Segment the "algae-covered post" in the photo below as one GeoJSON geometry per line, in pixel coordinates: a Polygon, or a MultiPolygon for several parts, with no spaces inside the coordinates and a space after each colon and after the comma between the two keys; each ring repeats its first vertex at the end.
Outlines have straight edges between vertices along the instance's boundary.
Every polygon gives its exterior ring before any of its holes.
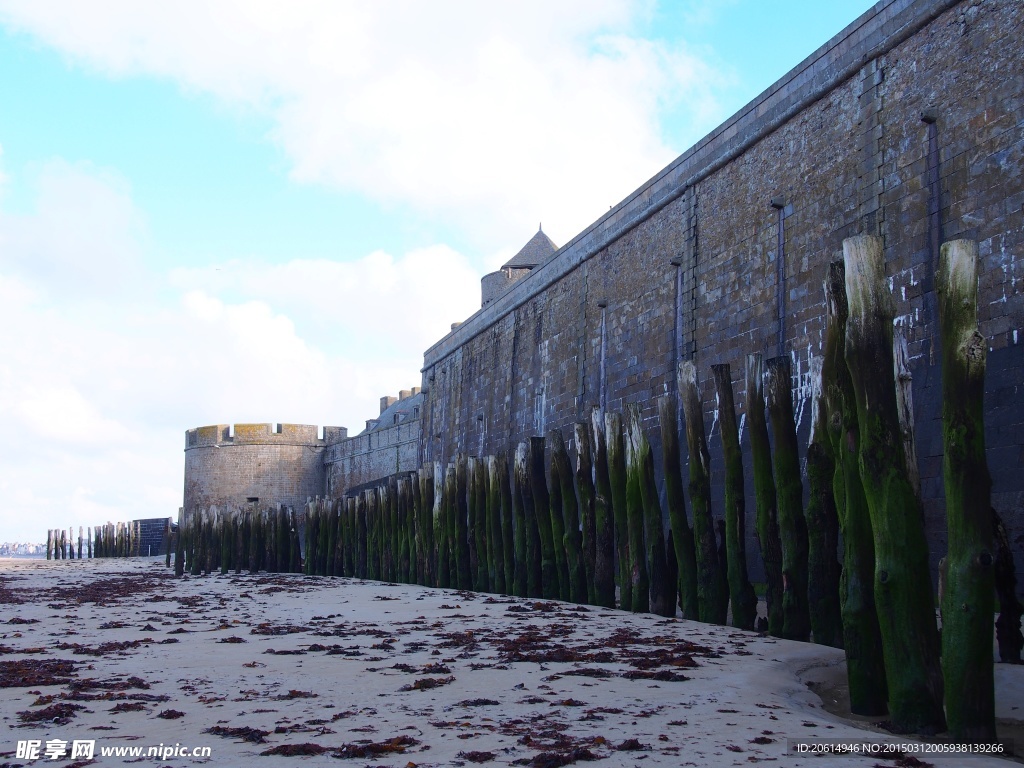
{"type": "Polygon", "coordinates": [[[746,554],[746,520],[743,464],[736,418],[730,365],[725,363],[712,366],[718,400],[720,434],[725,470],[725,538],[727,578],[732,609],[732,624],[739,629],[754,630],[757,613],[757,597],[747,575],[746,554]]]}
{"type": "Polygon", "coordinates": [[[846,328],[845,357],[850,370],[860,429],[860,472],[872,525],[875,548],[875,597],[887,674],[889,709],[892,722],[898,729],[915,730],[944,727],[942,684],[932,582],[928,571],[928,552],[919,500],[907,475],[893,376],[892,341],[893,302],[886,283],[882,239],[872,235],[844,239],[845,281],[849,312],[846,328]]]}
{"type": "Polygon", "coordinates": [[[455,562],[455,506],[456,484],[456,470],[454,461],[445,465],[441,511],[442,534],[439,555],[439,562],[440,576],[438,586],[458,588],[458,577],[455,562]]]}
{"type": "Polygon", "coordinates": [[[632,403],[627,406],[627,480],[632,484],[632,476],[635,472],[644,523],[644,553],[648,568],[650,611],[660,616],[675,616],[676,591],[675,574],[670,578],[666,560],[666,540],[661,508],[655,483],[653,453],[649,442],[643,430],[639,404],[632,403]]]}
{"type": "Polygon", "coordinates": [[[581,421],[573,425],[573,441],[576,449],[573,470],[581,521],[582,535],[581,539],[583,563],[587,593],[587,603],[594,605],[598,605],[595,575],[597,552],[596,510],[592,455],[590,443],[589,426],[581,421]]]}
{"type": "Polygon", "coordinates": [[[830,263],[825,281],[826,329],[822,369],[822,390],[828,416],[828,430],[836,464],[833,479],[834,496],[843,537],[843,565],[840,583],[840,599],[851,711],[860,715],[881,715],[887,711],[887,688],[880,633],[874,599],[874,541],[859,469],[859,429],[851,380],[844,354],[848,309],[845,291],[845,268],[842,261],[830,263]]]}
{"type": "Polygon", "coordinates": [[[674,565],[677,576],[679,605],[684,619],[697,620],[700,614],[697,587],[697,565],[693,533],[687,518],[684,487],[681,471],[681,458],[678,426],[678,398],[673,394],[667,394],[658,399],[659,419],[661,434],[666,501],[670,525],[670,540],[672,545],[674,565]]]}
{"type": "Polygon", "coordinates": [[[993,532],[991,506],[991,480],[986,461],[984,427],[984,390],[987,345],[977,322],[978,248],[974,241],[956,240],[942,244],[936,280],[942,347],[944,478],[948,538],[947,579],[942,610],[942,668],[945,687],[945,710],[950,733],[955,740],[976,743],[995,741],[992,598],[995,587],[993,532]]]}
{"type": "Polygon", "coordinates": [[[370,488],[365,491],[366,529],[366,578],[373,580],[381,580],[381,562],[379,544],[380,516],[380,507],[379,500],[380,488],[370,488]]]}
{"type": "Polygon", "coordinates": [[[558,431],[558,439],[562,440],[560,431],[552,430],[545,439],[546,453],[550,458],[547,464],[546,479],[546,486],[548,490],[552,535],[552,544],[558,581],[558,599],[567,602],[571,601],[571,586],[569,577],[568,556],[565,537],[567,533],[563,513],[563,487],[560,480],[558,467],[555,461],[553,441],[554,432],[558,431]]]}
{"type": "Polygon", "coordinates": [[[356,496],[356,522],[355,575],[361,579],[366,579],[368,571],[368,555],[367,538],[368,534],[367,515],[368,496],[365,492],[356,496]]]}
{"type": "Polygon", "coordinates": [[[833,484],[836,466],[827,426],[827,414],[822,392],[822,357],[813,357],[810,364],[812,385],[811,408],[811,432],[808,444],[806,463],[809,491],[809,502],[806,512],[806,523],[808,535],[808,603],[811,628],[814,642],[839,648],[843,647],[841,614],[839,596],[839,582],[841,569],[838,559],[839,526],[833,484]]]}
{"type": "Polygon", "coordinates": [[[560,430],[554,429],[548,432],[547,441],[551,458],[552,478],[557,481],[560,488],[561,510],[552,510],[553,520],[560,515],[563,523],[563,534],[561,546],[564,556],[568,576],[567,581],[568,591],[566,599],[581,604],[588,602],[588,596],[583,544],[580,527],[579,505],[574,486],[572,469],[568,453],[560,430]]]}
{"type": "Polygon", "coordinates": [[[783,636],[783,594],[782,549],[779,531],[776,492],[768,430],[765,415],[765,404],[763,392],[762,357],[758,352],[747,357],[745,375],[746,397],[746,413],[752,460],[755,498],[755,527],[764,565],[766,581],[766,599],[768,631],[772,636],[783,636]]]}
{"type": "Polygon", "coordinates": [[[473,573],[471,568],[469,543],[470,533],[468,526],[468,496],[467,457],[460,453],[456,458],[456,482],[454,502],[455,523],[454,528],[455,541],[454,543],[456,584],[459,589],[469,590],[473,588],[473,573]]]}
{"type": "Polygon", "coordinates": [[[508,460],[508,454],[504,451],[499,451],[496,457],[497,481],[501,507],[501,522],[502,564],[504,571],[505,593],[513,594],[515,575],[515,540],[516,532],[513,527],[514,504],[510,479],[508,460]]]}
{"type": "Polygon", "coordinates": [[[783,558],[783,636],[789,639],[807,641],[810,633],[810,618],[807,601],[808,534],[803,509],[803,489],[791,389],[791,363],[788,355],[768,359],[765,391],[773,438],[773,466],[776,486],[778,519],[783,558]]]}
{"type": "Polygon", "coordinates": [[[478,520],[479,514],[477,506],[478,501],[477,494],[478,475],[476,458],[471,456],[466,458],[466,496],[467,518],[467,549],[469,561],[471,588],[475,591],[482,591],[479,582],[480,575],[478,569],[477,546],[477,535],[479,531],[478,520]]]}
{"type": "Polygon", "coordinates": [[[543,437],[536,436],[528,438],[529,451],[528,458],[528,477],[531,488],[535,519],[540,542],[541,596],[547,599],[559,599],[560,591],[560,576],[555,551],[552,524],[551,504],[545,476],[545,441],[543,437]]]}
{"type": "Polygon", "coordinates": [[[604,415],[605,444],[607,455],[607,466],[610,489],[610,501],[612,505],[617,554],[620,610],[633,611],[633,571],[632,558],[634,554],[630,548],[629,530],[627,508],[627,489],[625,455],[623,440],[621,414],[610,412],[604,415]]]}
{"type": "Polygon", "coordinates": [[[174,572],[176,577],[182,577],[184,573],[184,563],[185,549],[184,545],[185,535],[184,510],[179,510],[177,530],[174,537],[174,572]]]}
{"type": "Polygon", "coordinates": [[[486,458],[487,484],[487,529],[488,577],[492,592],[503,594],[507,592],[504,562],[504,532],[502,526],[502,496],[497,457],[491,456],[486,458]]]}
{"type": "Polygon", "coordinates": [[[705,435],[702,404],[698,388],[696,368],[691,361],[680,361],[677,366],[677,382],[682,401],[689,457],[689,487],[697,568],[697,583],[699,618],[703,622],[725,624],[727,619],[729,593],[726,575],[719,558],[711,500],[710,475],[710,459],[705,435]]]}
{"type": "Polygon", "coordinates": [[[472,458],[472,481],[471,488],[473,513],[471,517],[471,526],[470,530],[473,573],[474,590],[486,592],[490,590],[487,557],[488,542],[486,501],[487,497],[487,469],[486,458],[472,458]]]}
{"type": "Polygon", "coordinates": [[[435,493],[435,467],[433,463],[423,464],[419,471],[420,515],[420,521],[417,532],[418,545],[421,550],[423,567],[421,583],[426,586],[436,586],[435,549],[435,524],[434,517],[436,508],[435,493]]]}
{"type": "Polygon", "coordinates": [[[592,410],[590,427],[593,439],[591,443],[594,486],[595,549],[594,580],[596,604],[610,608],[615,608],[615,534],[611,487],[609,476],[605,432],[605,421],[601,409],[596,407],[592,410]]]}
{"type": "Polygon", "coordinates": [[[531,452],[531,441],[528,439],[521,442],[517,447],[514,459],[515,499],[522,509],[517,508],[516,555],[516,595],[534,597],[543,597],[543,582],[542,545],[533,492],[531,452]],[[522,526],[518,525],[522,516],[522,526]],[[520,541],[520,529],[523,533],[520,541]]]}

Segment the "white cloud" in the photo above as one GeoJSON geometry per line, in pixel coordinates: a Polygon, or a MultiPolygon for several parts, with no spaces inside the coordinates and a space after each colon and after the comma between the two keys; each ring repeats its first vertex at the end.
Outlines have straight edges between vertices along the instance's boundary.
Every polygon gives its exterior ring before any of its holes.
{"type": "Polygon", "coordinates": [[[0,0],[0,20],[102,71],[119,76],[156,75],[226,101],[268,111],[275,120],[274,136],[290,159],[295,178],[369,195],[378,201],[402,203],[460,226],[491,246],[521,237],[523,222],[543,218],[562,241],[570,238],[670,161],[682,147],[666,147],[659,130],[659,111],[670,102],[694,115],[693,141],[713,125],[718,112],[712,93],[717,74],[682,45],[640,39],[630,34],[649,9],[647,3],[622,0],[547,2],[317,2],[272,3],[229,0],[218,2],[139,3],[128,0],[96,0],[85,13],[76,3],[0,0]]]}
{"type": "Polygon", "coordinates": [[[301,259],[280,264],[233,263],[165,274],[147,270],[145,221],[122,182],[111,172],[56,160],[40,169],[35,202],[17,216],[0,207],[0,326],[9,330],[0,364],[0,418],[10,439],[0,441],[0,491],[7,501],[0,515],[2,539],[40,538],[46,528],[175,513],[181,497],[183,431],[202,424],[263,421],[349,426],[354,434],[375,414],[379,397],[418,383],[423,350],[479,305],[479,276],[463,255],[439,244],[397,256],[376,252],[350,263],[301,259]],[[123,271],[133,275],[132,290],[93,294],[123,271]],[[72,233],[51,234],[56,222],[66,222],[72,233]]]}
{"type": "Polygon", "coordinates": [[[48,294],[72,301],[105,300],[138,287],[145,227],[144,218],[132,203],[128,184],[115,173],[83,163],[72,165],[58,158],[46,162],[33,180],[34,208],[31,214],[9,214],[0,209],[0,246],[7,271],[38,287],[44,286],[48,294]]]}

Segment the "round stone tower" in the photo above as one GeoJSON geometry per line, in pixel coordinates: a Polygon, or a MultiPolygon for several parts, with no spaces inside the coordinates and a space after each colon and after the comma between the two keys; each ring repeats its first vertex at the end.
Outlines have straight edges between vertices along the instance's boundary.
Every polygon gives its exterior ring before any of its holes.
{"type": "Polygon", "coordinates": [[[316,426],[287,424],[236,424],[233,428],[228,425],[211,425],[188,430],[186,434],[183,508],[187,516],[196,508],[215,506],[241,507],[255,502],[262,507],[283,504],[301,513],[308,498],[324,494],[323,448],[348,436],[344,427],[325,427],[322,439],[316,426]]]}

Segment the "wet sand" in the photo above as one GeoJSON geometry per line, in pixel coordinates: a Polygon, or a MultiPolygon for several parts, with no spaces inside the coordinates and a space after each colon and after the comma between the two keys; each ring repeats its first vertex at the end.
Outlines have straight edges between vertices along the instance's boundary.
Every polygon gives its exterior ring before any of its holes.
{"type": "MultiPolygon", "coordinates": [[[[892,739],[842,711],[843,654],[836,649],[764,637],[726,627],[569,604],[350,579],[276,575],[213,575],[176,580],[160,560],[33,561],[0,559],[0,686],[0,766],[51,764],[16,758],[17,740],[96,740],[96,765],[124,764],[126,757],[100,757],[100,747],[171,745],[210,748],[211,757],[142,758],[149,765],[336,765],[335,756],[360,766],[561,765],[598,759],[603,766],[734,766],[765,762],[786,766],[896,766],[895,759],[852,757],[801,757],[788,751],[787,739],[892,739]]],[[[999,717],[1013,719],[1024,707],[1024,668],[997,666],[999,717]]],[[[981,757],[967,761],[974,768],[1009,764],[1005,760],[981,757]]],[[[921,757],[936,766],[961,765],[964,758],[921,757]]],[[[61,766],[90,764],[67,759],[61,766]]]]}

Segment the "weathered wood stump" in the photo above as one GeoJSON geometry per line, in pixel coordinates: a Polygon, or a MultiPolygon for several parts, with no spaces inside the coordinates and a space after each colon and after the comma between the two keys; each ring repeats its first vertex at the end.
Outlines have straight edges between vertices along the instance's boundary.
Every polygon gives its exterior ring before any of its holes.
{"type": "Polygon", "coordinates": [[[609,475],[604,415],[599,408],[593,408],[591,416],[594,488],[595,544],[594,584],[596,595],[596,604],[611,608],[615,608],[615,528],[611,486],[609,475]]]}
{"type": "MultiPolygon", "coordinates": [[[[561,546],[564,555],[567,572],[567,600],[581,604],[588,602],[588,595],[582,536],[580,524],[579,505],[574,486],[572,469],[568,453],[560,430],[550,430],[547,436],[547,443],[551,459],[551,478],[559,485],[561,508],[560,513],[563,531],[561,546]]],[[[558,510],[552,509],[553,520],[557,515],[558,510]]]]}
{"type": "Polygon", "coordinates": [[[745,374],[746,398],[746,413],[752,460],[755,498],[755,527],[765,571],[767,620],[769,634],[780,637],[783,633],[783,594],[782,549],[779,531],[776,490],[768,432],[763,391],[762,356],[756,352],[747,357],[745,374]]]}
{"type": "Polygon", "coordinates": [[[958,741],[979,743],[995,741],[992,597],[995,586],[995,563],[991,503],[991,481],[985,454],[984,423],[984,386],[987,346],[977,322],[978,248],[974,241],[956,240],[942,244],[936,281],[942,349],[944,476],[948,538],[947,569],[948,576],[942,609],[942,669],[945,687],[945,710],[950,733],[958,741]]]}
{"type": "Polygon", "coordinates": [[[851,379],[845,358],[845,337],[848,308],[845,290],[845,268],[842,261],[830,263],[825,281],[826,329],[822,370],[822,391],[828,415],[828,431],[835,458],[833,493],[843,537],[843,565],[840,583],[840,604],[843,626],[843,638],[852,713],[873,716],[887,712],[887,688],[881,639],[874,599],[874,542],[870,518],[860,476],[859,461],[859,428],[851,379]]]}
{"type": "Polygon", "coordinates": [[[696,367],[689,361],[680,361],[677,366],[677,383],[682,401],[689,456],[689,492],[692,511],[697,569],[697,590],[699,619],[704,622],[725,625],[727,618],[729,594],[725,572],[719,560],[711,501],[710,478],[710,459],[705,436],[702,405],[697,383],[696,367]]]}
{"type": "Polygon", "coordinates": [[[630,530],[628,521],[626,469],[621,414],[609,412],[605,414],[605,444],[607,455],[607,462],[616,543],[619,596],[619,609],[633,611],[633,553],[630,547],[630,530]]]}
{"type": "Polygon", "coordinates": [[[757,597],[747,575],[744,473],[736,418],[730,365],[726,363],[712,366],[718,400],[720,432],[725,470],[725,531],[726,565],[732,611],[732,625],[740,629],[754,630],[757,614],[757,597]]]}
{"type": "Polygon", "coordinates": [[[597,538],[594,477],[590,442],[589,427],[586,423],[578,422],[573,425],[573,438],[576,450],[573,468],[582,532],[582,559],[587,596],[586,602],[592,605],[598,605],[597,590],[595,578],[597,538]]]}
{"type": "Polygon", "coordinates": [[[681,472],[681,456],[679,440],[678,398],[671,394],[658,399],[659,420],[661,431],[663,464],[666,497],[670,526],[669,538],[672,543],[672,557],[677,577],[679,605],[684,619],[699,620],[699,604],[697,586],[697,567],[693,533],[687,518],[683,480],[681,472]]]}
{"type": "Polygon", "coordinates": [[[808,604],[813,642],[839,648],[843,648],[842,623],[839,595],[841,568],[838,558],[839,526],[834,490],[836,466],[828,430],[827,408],[822,395],[822,357],[816,357],[811,359],[811,428],[806,463],[809,488],[809,502],[806,512],[808,539],[808,604]]]}
{"type": "Polygon", "coordinates": [[[885,281],[883,245],[880,238],[864,236],[844,240],[845,282],[849,309],[845,353],[851,375],[860,429],[860,472],[871,519],[875,548],[875,597],[886,665],[890,716],[895,727],[908,730],[942,729],[945,724],[942,703],[942,677],[939,665],[939,638],[935,623],[935,606],[928,566],[928,550],[918,498],[907,475],[893,379],[892,340],[893,303],[885,281]]]}
{"type": "Polygon", "coordinates": [[[791,363],[788,355],[768,359],[765,391],[774,446],[773,461],[777,498],[778,519],[783,558],[783,636],[789,639],[807,641],[811,630],[807,596],[808,534],[803,509],[803,492],[791,388],[791,363]]]}

